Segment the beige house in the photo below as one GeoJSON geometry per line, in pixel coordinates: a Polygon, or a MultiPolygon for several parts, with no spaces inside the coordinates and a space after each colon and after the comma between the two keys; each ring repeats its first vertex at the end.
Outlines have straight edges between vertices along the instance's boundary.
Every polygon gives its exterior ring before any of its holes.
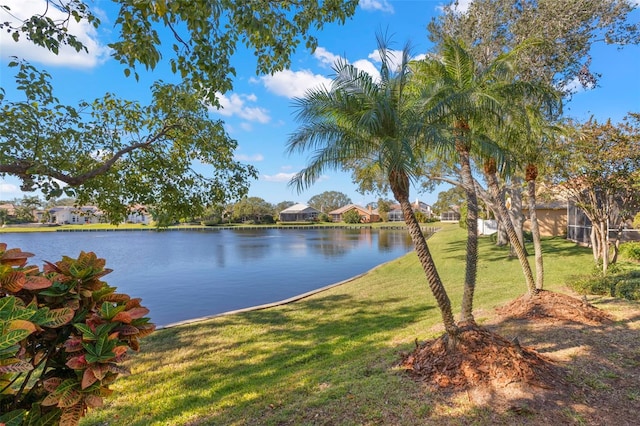
{"type": "Polygon", "coordinates": [[[349,204],[339,208],[328,213],[331,218],[333,222],[342,222],[344,214],[350,211],[355,211],[359,214],[361,223],[367,223],[376,222],[380,221],[380,217],[378,211],[371,208],[366,208],[359,205],[353,204],[349,204]]]}
{"type": "MultiPolygon", "coordinates": [[[[538,221],[541,236],[561,236],[566,235],[568,222],[567,207],[567,201],[554,201],[547,203],[543,203],[536,205],[536,214],[538,221]]],[[[531,223],[529,219],[529,212],[528,207],[523,206],[523,213],[526,219],[523,226],[526,231],[531,231],[531,223]]]]}

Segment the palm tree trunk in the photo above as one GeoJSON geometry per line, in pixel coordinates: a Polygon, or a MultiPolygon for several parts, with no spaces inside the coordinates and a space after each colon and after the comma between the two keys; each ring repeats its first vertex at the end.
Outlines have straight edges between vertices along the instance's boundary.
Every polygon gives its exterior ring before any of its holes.
{"type": "Polygon", "coordinates": [[[495,168],[495,160],[489,160],[485,165],[485,174],[491,193],[495,200],[498,206],[503,219],[503,223],[512,246],[515,250],[523,271],[529,295],[533,296],[537,294],[537,291],[532,271],[523,247],[518,239],[515,229],[509,218],[507,210],[502,200],[502,194],[500,190],[495,168]]]}
{"type": "Polygon", "coordinates": [[[531,225],[531,229],[534,248],[536,279],[536,290],[542,290],[544,286],[544,276],[543,257],[539,224],[538,222],[536,208],[536,181],[538,173],[537,166],[534,164],[529,164],[526,169],[526,176],[528,195],[528,200],[529,214],[531,225]]]}
{"type": "Polygon", "coordinates": [[[467,231],[466,263],[465,278],[462,301],[461,316],[461,321],[475,323],[473,315],[473,303],[477,272],[478,246],[478,201],[471,169],[469,151],[458,145],[458,152],[460,159],[461,169],[460,170],[462,183],[466,194],[467,202],[467,215],[466,219],[467,231]]]}
{"type": "Polygon", "coordinates": [[[389,177],[391,189],[396,199],[400,204],[408,231],[413,242],[416,253],[424,271],[431,291],[435,298],[441,313],[444,326],[447,334],[450,338],[450,342],[455,342],[459,330],[455,322],[450,301],[440,277],[438,273],[423,233],[412,209],[409,199],[409,187],[408,178],[405,173],[397,172],[392,172],[389,177]]]}

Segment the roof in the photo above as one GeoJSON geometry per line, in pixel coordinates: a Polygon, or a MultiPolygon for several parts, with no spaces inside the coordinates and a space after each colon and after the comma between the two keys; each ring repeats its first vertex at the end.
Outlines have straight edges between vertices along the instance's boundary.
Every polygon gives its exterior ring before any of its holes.
{"type": "Polygon", "coordinates": [[[356,204],[349,204],[344,206],[330,212],[328,213],[331,215],[339,215],[344,213],[352,209],[356,209],[364,213],[369,214],[378,214],[378,210],[372,210],[370,211],[369,209],[356,204]]]}
{"type": "Polygon", "coordinates": [[[295,213],[314,212],[319,212],[318,210],[305,204],[299,203],[282,210],[280,213],[286,213],[284,214],[295,213]]]}
{"type": "Polygon", "coordinates": [[[0,209],[6,210],[8,215],[15,215],[15,208],[14,204],[10,203],[5,203],[7,204],[0,204],[0,209]]]}

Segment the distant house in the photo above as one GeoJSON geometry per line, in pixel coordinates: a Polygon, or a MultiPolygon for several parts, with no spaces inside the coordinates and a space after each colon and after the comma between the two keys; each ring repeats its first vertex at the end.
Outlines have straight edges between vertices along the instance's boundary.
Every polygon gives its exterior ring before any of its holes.
{"type": "Polygon", "coordinates": [[[331,218],[333,222],[342,222],[344,214],[350,211],[356,211],[360,217],[362,223],[376,222],[380,221],[380,216],[377,210],[370,208],[366,208],[359,205],[353,204],[349,204],[339,208],[328,213],[331,218]]]}
{"type": "MultiPolygon", "coordinates": [[[[431,208],[431,206],[423,202],[417,200],[411,204],[413,209],[414,213],[419,212],[423,213],[427,218],[431,218],[433,214],[431,208]]],[[[390,210],[388,213],[388,221],[404,221],[404,216],[402,212],[401,208],[399,204],[394,204],[390,206],[390,210]]]]}
{"type": "Polygon", "coordinates": [[[460,215],[458,207],[453,207],[452,209],[447,211],[440,214],[440,221],[443,222],[459,222],[461,215],[460,215]]]}
{"type": "Polygon", "coordinates": [[[102,217],[102,213],[96,206],[83,206],[79,207],[71,206],[57,206],[59,207],[54,207],[48,210],[49,218],[49,223],[64,224],[87,224],[100,223],[102,217]]]}
{"type": "Polygon", "coordinates": [[[4,204],[0,204],[0,210],[4,210],[6,211],[8,216],[15,216],[16,211],[15,206],[14,204],[10,203],[6,203],[4,204]]]}
{"type": "Polygon", "coordinates": [[[152,218],[148,211],[146,207],[141,205],[136,205],[131,207],[127,216],[126,221],[127,223],[142,224],[148,224],[152,222],[152,218]]]}
{"type": "Polygon", "coordinates": [[[321,213],[320,211],[314,208],[302,203],[298,203],[283,210],[279,214],[279,220],[282,222],[290,222],[307,221],[316,220],[321,213]]]}

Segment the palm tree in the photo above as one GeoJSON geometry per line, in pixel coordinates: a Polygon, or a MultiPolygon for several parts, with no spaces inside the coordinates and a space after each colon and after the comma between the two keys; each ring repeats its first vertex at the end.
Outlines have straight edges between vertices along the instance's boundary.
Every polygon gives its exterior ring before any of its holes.
{"type": "Polygon", "coordinates": [[[297,112],[297,120],[302,123],[288,141],[288,153],[313,151],[309,164],[293,178],[290,184],[301,190],[311,185],[328,169],[344,169],[356,162],[369,164],[384,174],[395,198],[400,204],[408,230],[431,291],[437,301],[449,343],[453,346],[459,331],[454,319],[449,298],[438,273],[427,243],[412,209],[409,199],[410,182],[414,177],[425,148],[417,136],[423,133],[423,121],[416,116],[417,110],[406,90],[409,77],[409,46],[405,46],[397,68],[392,70],[393,54],[386,46],[386,42],[378,35],[378,48],[382,62],[379,80],[344,61],[339,61],[334,68],[335,74],[331,88],[320,88],[308,91],[305,96],[294,101],[297,112]]]}
{"type": "MultiPolygon", "coordinates": [[[[542,290],[544,277],[542,251],[537,219],[535,212],[535,183],[538,173],[537,163],[544,150],[542,143],[557,129],[548,124],[548,119],[557,112],[561,110],[561,99],[557,91],[545,84],[534,82],[519,81],[513,80],[513,90],[508,90],[512,95],[509,113],[509,125],[506,131],[498,132],[495,137],[499,140],[506,150],[511,150],[516,158],[515,162],[525,166],[525,179],[528,187],[529,209],[534,240],[534,247],[536,271],[535,280],[527,256],[526,251],[516,232],[503,202],[504,197],[498,183],[496,158],[487,158],[484,163],[485,176],[492,196],[497,205],[510,242],[521,264],[530,297],[542,290]]],[[[510,171],[507,167],[503,172],[508,176],[510,171]]]]}
{"type": "Polygon", "coordinates": [[[484,163],[488,159],[487,167],[491,174],[486,177],[496,203],[502,205],[500,214],[522,266],[528,288],[535,289],[531,269],[522,246],[519,241],[508,216],[497,183],[496,164],[500,164],[504,173],[514,166],[513,145],[503,141],[513,142],[512,135],[530,131],[529,122],[522,118],[524,100],[536,96],[548,95],[546,89],[517,79],[515,63],[521,50],[530,47],[533,42],[525,43],[512,51],[499,56],[484,68],[480,68],[466,48],[459,41],[445,37],[438,55],[415,64],[415,80],[422,90],[424,116],[432,128],[439,127],[445,130],[439,133],[432,130],[426,137],[441,137],[449,133],[449,156],[454,152],[460,167],[461,181],[466,193],[468,206],[467,215],[467,244],[466,269],[462,308],[462,321],[473,321],[472,307],[477,267],[477,223],[478,211],[477,196],[472,173],[472,158],[484,163]]]}
{"type": "MultiPolygon", "coordinates": [[[[471,55],[460,42],[451,38],[445,38],[437,55],[412,64],[415,74],[414,79],[416,90],[420,92],[425,120],[429,123],[430,132],[425,135],[428,139],[448,139],[448,150],[442,154],[460,165],[460,177],[467,201],[467,241],[465,281],[462,305],[462,321],[473,322],[473,299],[476,281],[478,256],[478,201],[472,169],[472,157],[501,157],[503,153],[498,145],[487,135],[504,125],[503,118],[509,106],[509,100],[504,91],[502,78],[505,67],[509,65],[509,56],[502,57],[492,63],[486,69],[480,69],[471,55]]],[[[442,141],[436,146],[447,146],[446,141],[442,141]]]]}
{"type": "Polygon", "coordinates": [[[543,164],[544,153],[551,149],[548,142],[560,133],[561,129],[550,124],[548,119],[540,113],[540,108],[533,108],[526,108],[530,125],[523,127],[528,127],[529,131],[524,133],[518,140],[526,142],[520,144],[524,167],[525,181],[527,184],[527,194],[528,208],[534,249],[535,265],[535,286],[538,291],[544,289],[544,266],[540,231],[536,209],[536,199],[537,195],[536,182],[540,172],[539,164],[543,164]]]}

